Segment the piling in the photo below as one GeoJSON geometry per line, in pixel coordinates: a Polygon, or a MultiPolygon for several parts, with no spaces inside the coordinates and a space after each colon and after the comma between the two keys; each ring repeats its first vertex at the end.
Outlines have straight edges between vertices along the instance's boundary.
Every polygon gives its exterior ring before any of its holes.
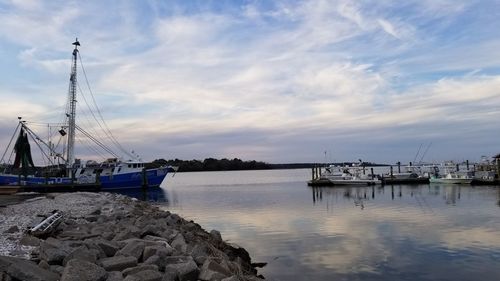
{"type": "MultiPolygon", "coordinates": [[[[397,162],[398,168],[398,173],[401,173],[401,162],[399,161],[397,162]]],[[[392,168],[391,170],[391,177],[392,175],[392,168]]]]}
{"type": "Polygon", "coordinates": [[[390,176],[392,179],[393,175],[393,167],[391,164],[390,169],[390,176]]]}

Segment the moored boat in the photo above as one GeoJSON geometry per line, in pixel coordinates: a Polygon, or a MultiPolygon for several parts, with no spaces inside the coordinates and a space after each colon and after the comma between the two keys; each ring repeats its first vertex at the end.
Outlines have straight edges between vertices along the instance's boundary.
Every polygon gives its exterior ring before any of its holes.
{"type": "Polygon", "coordinates": [[[53,186],[56,192],[58,187],[80,187],[98,186],[101,190],[146,187],[156,187],[160,185],[169,172],[177,170],[172,166],[151,167],[137,156],[124,150],[108,129],[96,105],[98,114],[91,114],[101,116],[101,120],[96,120],[98,124],[108,139],[131,160],[126,160],[112,149],[87,131],[76,124],[77,83],[77,63],[79,56],[79,50],[80,42],[76,40],[73,45],[70,81],[67,106],[64,123],[57,128],[59,140],[55,141],[45,141],[30,127],[30,123],[18,116],[19,122],[13,136],[0,161],[0,185],[7,186],[53,186]],[[75,140],[77,131],[91,141],[104,152],[112,156],[103,162],[89,161],[84,163],[75,157],[75,140]],[[35,142],[42,152],[46,166],[42,167],[35,167],[31,154],[30,139],[35,142]],[[19,134],[12,148],[15,153],[15,159],[4,159],[16,134],[19,134]]]}
{"type": "Polygon", "coordinates": [[[444,173],[440,173],[438,166],[434,166],[434,171],[430,177],[429,180],[430,183],[449,184],[471,184],[474,178],[472,172],[467,171],[463,172],[459,171],[458,166],[448,163],[444,165],[444,173]]]}

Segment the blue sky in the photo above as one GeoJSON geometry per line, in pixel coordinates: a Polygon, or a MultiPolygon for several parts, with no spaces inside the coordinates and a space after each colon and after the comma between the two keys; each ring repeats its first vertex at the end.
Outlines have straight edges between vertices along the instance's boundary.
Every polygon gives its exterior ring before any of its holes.
{"type": "MultiPolygon", "coordinates": [[[[423,160],[433,162],[448,160],[479,160],[482,155],[491,156],[500,152],[500,45],[500,1],[417,0],[409,1],[57,1],[0,0],[0,95],[3,101],[0,116],[0,146],[6,147],[19,115],[30,121],[57,122],[64,108],[68,85],[72,42],[77,36],[82,44],[80,51],[93,93],[110,128],[123,146],[138,153],[145,161],[159,158],[202,159],[208,157],[254,159],[273,163],[288,162],[320,162],[325,160],[325,150],[329,161],[363,160],[388,163],[413,161],[419,147],[432,143],[423,160]]],[[[81,158],[92,157],[92,153],[79,150],[81,158]]],[[[87,112],[80,99],[79,116],[87,112]]]]}

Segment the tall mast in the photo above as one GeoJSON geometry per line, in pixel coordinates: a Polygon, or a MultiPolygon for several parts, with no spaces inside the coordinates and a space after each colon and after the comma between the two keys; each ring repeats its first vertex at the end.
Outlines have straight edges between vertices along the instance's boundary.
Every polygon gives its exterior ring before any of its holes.
{"type": "Polygon", "coordinates": [[[81,46],[77,38],[74,43],[71,44],[75,46],[72,55],[72,65],[70,78],[69,97],[68,95],[69,103],[69,112],[66,113],[68,118],[68,135],[67,164],[67,168],[71,168],[75,161],[74,147],[75,141],[75,131],[76,123],[75,125],[76,105],[76,98],[77,76],[77,62],[78,46],[81,46]]]}

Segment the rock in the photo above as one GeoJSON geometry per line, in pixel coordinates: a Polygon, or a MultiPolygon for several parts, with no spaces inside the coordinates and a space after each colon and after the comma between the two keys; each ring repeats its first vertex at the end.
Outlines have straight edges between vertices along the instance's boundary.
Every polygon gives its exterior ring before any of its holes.
{"type": "Polygon", "coordinates": [[[101,260],[100,261],[101,264],[103,268],[107,271],[121,271],[127,268],[137,266],[137,258],[136,258],[132,256],[115,256],[113,257],[105,258],[101,260]]]}
{"type": "Polygon", "coordinates": [[[180,233],[179,233],[172,242],[171,244],[173,248],[181,252],[182,253],[186,253],[187,251],[187,244],[182,234],[180,233]]]}
{"type": "Polygon", "coordinates": [[[100,240],[96,242],[96,245],[101,248],[107,257],[111,257],[114,256],[119,249],[119,247],[116,243],[109,241],[104,240],[100,240]]]}
{"type": "Polygon", "coordinates": [[[161,259],[159,256],[153,255],[143,262],[143,264],[151,264],[156,265],[160,268],[164,268],[165,264],[166,265],[161,259]]]}
{"type": "Polygon", "coordinates": [[[43,269],[50,270],[50,265],[45,261],[43,260],[39,262],[38,265],[39,267],[43,269]]]}
{"type": "Polygon", "coordinates": [[[210,236],[214,239],[218,241],[222,241],[222,237],[220,232],[216,230],[211,230],[210,232],[210,236]]]}
{"type": "Polygon", "coordinates": [[[80,246],[72,251],[69,255],[64,258],[63,263],[65,267],[68,262],[69,261],[75,259],[85,261],[87,261],[94,264],[96,263],[97,257],[96,253],[90,251],[87,247],[83,246],[80,246]]]}
{"type": "Polygon", "coordinates": [[[131,277],[135,278],[132,280],[149,281],[162,281],[162,279],[163,275],[159,272],[156,270],[145,270],[126,277],[131,277]]]}
{"type": "Polygon", "coordinates": [[[108,272],[108,276],[106,280],[107,281],[123,281],[124,278],[123,277],[122,273],[119,271],[110,271],[112,272],[108,272]]]}
{"type": "Polygon", "coordinates": [[[159,266],[150,264],[151,265],[141,265],[134,267],[128,268],[122,271],[123,276],[125,276],[132,275],[145,270],[153,270],[158,271],[158,267],[159,266]]]}
{"type": "Polygon", "coordinates": [[[166,257],[167,264],[165,268],[165,274],[175,274],[176,278],[180,281],[193,281],[197,280],[199,273],[199,269],[191,256],[176,256],[172,257],[166,257]]]}
{"type": "Polygon", "coordinates": [[[6,233],[14,233],[19,232],[19,229],[17,225],[13,225],[15,226],[12,226],[5,231],[3,232],[6,233]]]}
{"type": "Polygon", "coordinates": [[[239,279],[237,275],[233,275],[233,276],[222,279],[221,281],[240,281],[240,277],[239,279]]]}
{"type": "Polygon", "coordinates": [[[21,245],[30,246],[39,246],[40,244],[40,239],[39,239],[36,237],[29,235],[24,235],[19,242],[21,245]]]}
{"type": "Polygon", "coordinates": [[[33,262],[17,258],[10,257],[6,257],[2,256],[0,259],[0,269],[6,273],[15,280],[24,281],[55,281],[59,280],[59,275],[55,273],[45,269],[39,267],[33,262]]]}
{"type": "Polygon", "coordinates": [[[58,274],[58,275],[62,275],[63,271],[64,271],[64,267],[59,265],[51,265],[50,267],[50,271],[51,271],[58,274]]]}
{"type": "Polygon", "coordinates": [[[144,248],[143,257],[144,260],[146,260],[150,257],[154,255],[161,256],[159,257],[165,256],[169,256],[173,254],[174,249],[167,244],[165,245],[167,246],[148,246],[144,248]]]}
{"type": "Polygon", "coordinates": [[[203,265],[200,271],[199,277],[198,278],[205,281],[220,280],[230,276],[232,274],[229,269],[216,262],[216,260],[214,259],[207,259],[203,265]]]}
{"type": "Polygon", "coordinates": [[[105,269],[93,263],[83,260],[72,259],[68,261],[67,265],[65,268],[61,277],[61,281],[105,281],[107,277],[107,273],[105,269]]]}
{"type": "Polygon", "coordinates": [[[200,242],[195,245],[191,251],[191,255],[195,261],[198,265],[203,265],[203,264],[209,255],[208,253],[209,249],[208,245],[206,243],[202,242],[200,242]]]}
{"type": "Polygon", "coordinates": [[[128,241],[127,245],[120,250],[115,254],[119,255],[128,256],[132,256],[139,260],[141,259],[145,246],[145,243],[139,240],[133,240],[129,242],[128,241]]]}

